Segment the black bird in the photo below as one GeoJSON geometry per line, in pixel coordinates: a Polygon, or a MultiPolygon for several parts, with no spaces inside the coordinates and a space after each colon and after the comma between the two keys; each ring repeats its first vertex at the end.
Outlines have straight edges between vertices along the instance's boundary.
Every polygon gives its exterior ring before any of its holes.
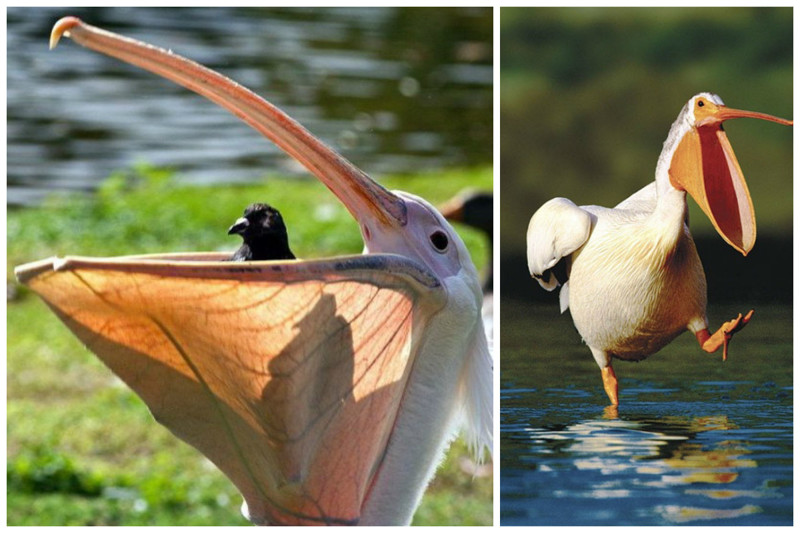
{"type": "Polygon", "coordinates": [[[489,192],[468,190],[459,194],[441,206],[439,210],[448,220],[460,222],[481,231],[488,240],[489,259],[487,268],[484,275],[483,287],[484,293],[491,293],[493,289],[493,262],[492,258],[493,242],[493,195],[489,192]]]}
{"type": "Polygon", "coordinates": [[[278,210],[267,204],[261,203],[254,203],[246,208],[242,217],[236,220],[234,224],[228,230],[229,235],[236,234],[241,235],[244,241],[242,245],[229,260],[233,261],[249,261],[295,259],[295,256],[289,248],[287,230],[281,215],[278,210]]]}

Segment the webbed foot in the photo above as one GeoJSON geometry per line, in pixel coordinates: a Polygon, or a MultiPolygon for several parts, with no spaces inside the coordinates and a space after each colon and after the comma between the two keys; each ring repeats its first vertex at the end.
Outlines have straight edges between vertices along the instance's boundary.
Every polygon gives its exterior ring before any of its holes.
{"type": "Polygon", "coordinates": [[[699,331],[696,336],[703,350],[709,353],[712,353],[718,350],[721,345],[723,348],[723,361],[727,361],[728,349],[728,345],[734,333],[742,329],[750,320],[755,310],[751,310],[744,316],[740,313],[737,317],[724,323],[713,335],[706,329],[699,331]]]}

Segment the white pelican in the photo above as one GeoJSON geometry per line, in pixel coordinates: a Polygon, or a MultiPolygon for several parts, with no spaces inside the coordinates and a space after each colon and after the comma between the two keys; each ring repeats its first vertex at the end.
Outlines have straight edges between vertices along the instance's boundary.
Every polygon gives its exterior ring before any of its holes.
{"type": "Polygon", "coordinates": [[[173,53],[90,26],[73,17],[65,17],[52,28],[51,47],[64,35],[84,46],[150,70],[195,91],[231,111],[303,164],[337,196],[358,222],[365,242],[365,255],[305,261],[264,261],[230,262],[228,253],[165,254],[111,258],[53,257],[16,268],[17,278],[38,293],[71,330],[143,399],[157,420],[205,455],[229,477],[243,495],[245,515],[256,524],[339,525],[407,525],[455,430],[463,423],[475,452],[492,448],[492,365],[480,315],[482,297],[477,272],[461,239],[439,213],[423,199],[404,193],[387,191],[274,106],[228,78],[173,53]]]}
{"type": "Polygon", "coordinates": [[[482,285],[484,296],[482,311],[484,327],[489,343],[490,348],[496,356],[493,347],[493,285],[493,196],[491,192],[468,189],[458,194],[439,207],[440,212],[450,221],[459,222],[478,230],[486,237],[488,244],[488,262],[483,275],[482,285]]]}
{"type": "Polygon", "coordinates": [[[725,120],[744,117],[757,118],[792,126],[791,121],[764,114],[727,108],[717,94],[701,93],[692,97],[683,108],[671,128],[656,167],[655,180],[613,208],[594,206],[577,206],[568,199],[556,198],[545,203],[531,218],[527,234],[527,255],[530,274],[548,291],[563,286],[559,295],[561,311],[570,309],[576,328],[591,351],[601,370],[604,387],[612,406],[618,405],[618,385],[611,358],[638,361],[658,351],[686,329],[694,333],[703,350],[712,354],[722,345],[724,361],[731,336],[747,324],[754,311],[725,322],[716,332],[710,334],[706,312],[707,295],[705,275],[688,227],[686,192],[694,198],[726,242],[745,255],[753,248],[756,235],[755,218],[751,199],[740,168],[722,126],[725,120]]]}

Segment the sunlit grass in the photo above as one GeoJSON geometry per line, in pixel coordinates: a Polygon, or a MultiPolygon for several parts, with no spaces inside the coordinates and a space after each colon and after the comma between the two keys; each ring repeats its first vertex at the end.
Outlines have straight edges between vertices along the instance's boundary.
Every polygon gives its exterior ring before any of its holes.
{"type": "MultiPolygon", "coordinates": [[[[235,250],[241,242],[239,236],[227,236],[227,229],[249,204],[258,201],[270,203],[280,210],[287,225],[292,249],[299,257],[319,257],[361,252],[363,244],[356,224],[335,196],[315,179],[302,180],[273,177],[265,179],[263,184],[221,187],[181,187],[169,171],[141,166],[111,176],[94,196],[84,197],[54,198],[42,208],[11,210],[8,217],[8,252],[10,265],[53,255],[118,255],[168,251],[235,250]]],[[[423,197],[435,205],[444,201],[465,187],[491,189],[492,178],[490,169],[474,170],[455,170],[440,174],[387,177],[381,181],[387,188],[405,190],[423,197]]],[[[477,233],[460,227],[479,267],[486,261],[485,245],[477,233]]]]}

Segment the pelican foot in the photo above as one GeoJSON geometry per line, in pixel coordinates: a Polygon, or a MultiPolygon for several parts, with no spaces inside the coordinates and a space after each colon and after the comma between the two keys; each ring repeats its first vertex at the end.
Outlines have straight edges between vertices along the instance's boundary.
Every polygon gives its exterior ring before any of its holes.
{"type": "Polygon", "coordinates": [[[703,350],[709,353],[716,352],[721,345],[723,348],[723,355],[722,360],[726,362],[728,353],[728,345],[734,333],[742,329],[750,320],[755,310],[751,310],[744,316],[740,313],[737,317],[724,323],[714,334],[709,334],[708,329],[704,329],[696,334],[698,340],[703,350]]]}
{"type": "Polygon", "coordinates": [[[618,397],[618,381],[613,369],[610,365],[605,367],[601,368],[602,377],[605,391],[608,396],[612,406],[616,406],[619,404],[618,397]]]}

